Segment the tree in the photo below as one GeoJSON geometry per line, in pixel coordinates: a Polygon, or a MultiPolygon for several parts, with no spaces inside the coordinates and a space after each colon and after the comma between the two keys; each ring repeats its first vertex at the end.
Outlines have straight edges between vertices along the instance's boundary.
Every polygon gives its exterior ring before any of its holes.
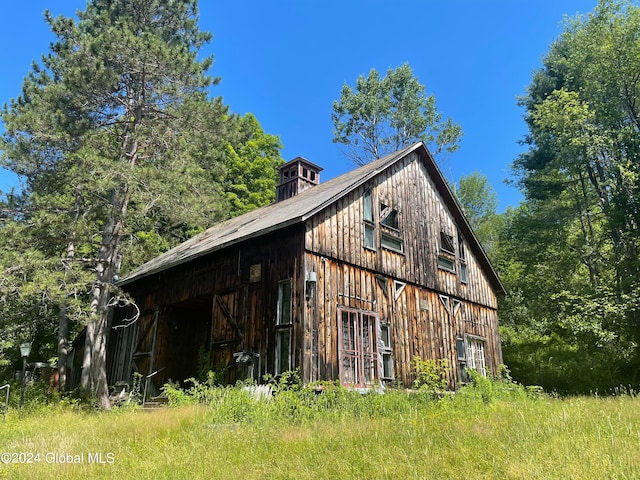
{"type": "Polygon", "coordinates": [[[525,107],[529,133],[525,142],[530,148],[513,163],[526,203],[511,220],[507,233],[511,271],[520,271],[513,281],[522,294],[522,304],[529,313],[528,326],[569,353],[575,369],[590,372],[581,389],[609,388],[618,384],[636,380],[640,363],[638,347],[640,340],[640,235],[639,231],[640,141],[637,133],[640,126],[640,44],[636,41],[640,30],[640,8],[631,1],[601,0],[592,14],[568,18],[564,33],[554,42],[520,103],[525,107]]]}
{"type": "Polygon", "coordinates": [[[273,135],[265,134],[254,116],[249,114],[237,119],[232,137],[227,146],[225,160],[226,171],[224,182],[224,190],[229,209],[230,216],[235,216],[268,204],[275,200],[278,167],[284,163],[280,155],[281,142],[279,138],[273,135]]]}
{"type": "Polygon", "coordinates": [[[395,69],[388,69],[384,78],[373,68],[367,76],[361,75],[357,78],[355,90],[345,83],[342,88],[340,99],[334,102],[332,114],[334,142],[347,146],[346,156],[359,166],[421,140],[428,144],[433,152],[437,154],[443,150],[454,152],[458,147],[458,142],[462,135],[462,129],[449,118],[444,121],[437,109],[434,95],[425,95],[425,88],[413,74],[412,70],[407,63],[395,69]]]}
{"type": "Polygon", "coordinates": [[[457,185],[455,185],[454,191],[475,234],[489,256],[493,260],[497,246],[499,234],[502,228],[502,217],[496,213],[498,203],[495,191],[488,182],[487,177],[479,172],[474,172],[468,175],[461,177],[457,185]]]}
{"type": "MultiPolygon", "coordinates": [[[[134,240],[144,237],[149,245],[158,244],[164,250],[172,241],[227,215],[219,177],[223,174],[227,143],[223,140],[230,126],[227,109],[219,99],[207,99],[208,87],[216,82],[205,74],[213,59],[198,60],[198,49],[211,38],[197,27],[197,0],[91,0],[76,20],[46,14],[46,20],[57,37],[50,51],[25,79],[21,96],[3,109],[2,116],[6,129],[2,142],[3,164],[26,179],[22,211],[13,218],[20,222],[31,222],[38,228],[46,257],[66,258],[69,265],[91,265],[94,277],[92,288],[84,292],[90,299],[92,315],[88,323],[82,384],[94,393],[103,407],[109,408],[105,366],[110,307],[118,293],[112,284],[121,271],[123,257],[134,240]]],[[[139,260],[150,252],[138,250],[139,260]]]]}

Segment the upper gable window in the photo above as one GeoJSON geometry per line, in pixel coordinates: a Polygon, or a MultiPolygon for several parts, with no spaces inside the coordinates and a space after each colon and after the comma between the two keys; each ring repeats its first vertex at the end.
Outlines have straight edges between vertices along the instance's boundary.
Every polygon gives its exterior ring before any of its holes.
{"type": "Polygon", "coordinates": [[[459,272],[461,284],[468,284],[468,274],[464,240],[460,232],[457,232],[457,241],[450,235],[441,230],[439,241],[437,262],[438,268],[455,274],[459,272]]]}
{"type": "Polygon", "coordinates": [[[370,188],[365,191],[363,196],[364,216],[364,220],[369,222],[373,222],[373,209],[372,202],[371,189],[370,188]]]}
{"type": "Polygon", "coordinates": [[[384,204],[380,204],[381,214],[381,224],[387,227],[392,228],[396,230],[399,230],[398,214],[397,210],[391,208],[384,204]]]}
{"type": "Polygon", "coordinates": [[[440,251],[455,256],[455,249],[453,239],[453,237],[449,235],[444,232],[440,232],[440,251]]]}
{"type": "Polygon", "coordinates": [[[380,203],[380,210],[379,221],[382,228],[380,238],[381,246],[389,250],[399,253],[404,253],[404,241],[401,237],[399,225],[398,211],[383,203],[380,203]]]}
{"type": "Polygon", "coordinates": [[[364,247],[372,250],[376,250],[376,229],[373,220],[373,205],[371,187],[365,190],[363,197],[363,208],[364,230],[364,239],[363,237],[364,247]]]}
{"type": "Polygon", "coordinates": [[[364,247],[375,250],[375,230],[374,226],[369,224],[365,223],[364,228],[364,247]]]}
{"type": "Polygon", "coordinates": [[[453,239],[453,237],[441,231],[440,235],[439,248],[437,262],[438,268],[448,271],[452,273],[456,273],[455,250],[453,239]]]}
{"type": "Polygon", "coordinates": [[[460,279],[463,284],[465,284],[468,282],[468,278],[466,258],[465,250],[464,245],[464,241],[462,235],[458,231],[458,251],[460,274],[460,279]]]}

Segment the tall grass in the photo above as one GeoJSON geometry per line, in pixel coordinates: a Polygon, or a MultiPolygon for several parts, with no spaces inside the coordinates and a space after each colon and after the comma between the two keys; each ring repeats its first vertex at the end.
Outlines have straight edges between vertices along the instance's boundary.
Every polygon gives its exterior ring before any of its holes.
{"type": "Polygon", "coordinates": [[[514,384],[478,383],[453,395],[443,395],[438,401],[425,394],[390,389],[384,394],[359,395],[327,384],[322,393],[300,388],[279,391],[271,401],[257,400],[243,388],[216,388],[199,385],[189,393],[172,391],[174,407],[148,412],[135,408],[117,409],[111,412],[83,411],[77,408],[51,406],[23,414],[16,410],[10,410],[6,424],[0,424],[0,451],[41,453],[41,463],[0,465],[0,478],[32,479],[87,478],[193,479],[208,478],[257,479],[316,479],[353,478],[362,479],[533,478],[640,478],[640,400],[633,395],[604,398],[583,397],[559,399],[533,393],[514,384]],[[81,456],[83,464],[45,463],[43,456],[48,452],[81,456]],[[105,464],[87,463],[87,453],[102,453],[105,464]]]}

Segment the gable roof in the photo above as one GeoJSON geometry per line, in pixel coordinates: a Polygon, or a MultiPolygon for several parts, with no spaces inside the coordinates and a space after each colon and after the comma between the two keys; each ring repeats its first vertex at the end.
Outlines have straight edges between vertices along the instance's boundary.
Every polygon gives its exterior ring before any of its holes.
{"type": "Polygon", "coordinates": [[[450,190],[445,180],[423,142],[419,142],[323,183],[308,189],[288,199],[262,207],[239,216],[217,224],[159,256],[142,265],[118,282],[118,285],[124,285],[187,262],[237,243],[269,233],[305,221],[334,202],[352,191],[412,152],[419,153],[431,177],[475,255],[497,292],[504,293],[504,287],[467,221],[457,200],[450,190]]]}

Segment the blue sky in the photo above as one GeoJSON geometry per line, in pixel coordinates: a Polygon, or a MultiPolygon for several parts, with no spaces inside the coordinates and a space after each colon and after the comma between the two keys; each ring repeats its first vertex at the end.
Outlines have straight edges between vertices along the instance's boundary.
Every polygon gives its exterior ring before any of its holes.
{"type": "MultiPolygon", "coordinates": [[[[498,196],[500,210],[517,205],[521,199],[518,190],[503,183],[509,176],[509,165],[524,148],[517,143],[526,133],[522,109],[517,106],[517,96],[522,95],[552,42],[562,31],[563,16],[592,12],[597,0],[451,0],[446,2],[433,0],[281,0],[274,2],[259,0],[200,0],[200,27],[215,34],[213,40],[202,52],[215,56],[211,75],[222,77],[222,83],[212,88],[212,95],[222,96],[234,113],[254,113],[266,132],[281,136],[285,161],[300,155],[325,168],[320,179],[328,180],[355,167],[332,141],[331,107],[345,81],[353,86],[357,77],[375,67],[380,73],[408,62],[428,93],[435,95],[439,112],[462,125],[464,132],[460,150],[439,158],[440,167],[449,179],[456,181],[462,176],[478,170],[486,175],[498,196]]],[[[54,39],[41,15],[47,7],[55,14],[73,15],[77,9],[84,9],[86,2],[79,0],[7,0],[3,2],[0,28],[0,104],[19,95],[23,79],[33,60],[38,60],[54,39]]],[[[0,169],[0,191],[7,192],[19,179],[0,169]]]]}

